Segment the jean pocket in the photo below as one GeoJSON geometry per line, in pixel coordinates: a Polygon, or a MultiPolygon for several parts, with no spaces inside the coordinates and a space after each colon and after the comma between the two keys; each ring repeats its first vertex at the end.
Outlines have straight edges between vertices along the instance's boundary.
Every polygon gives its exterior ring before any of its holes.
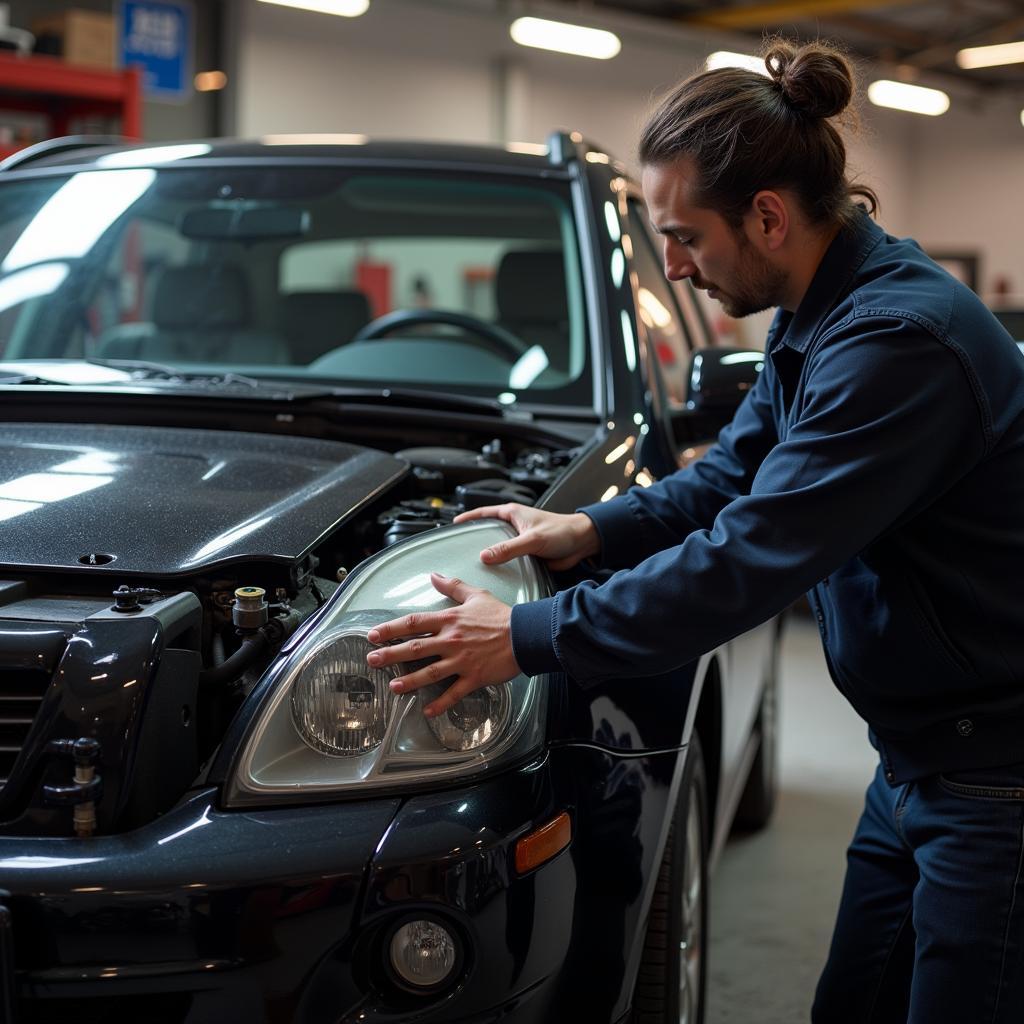
{"type": "Polygon", "coordinates": [[[994,768],[976,769],[940,773],[938,777],[939,785],[948,792],[960,796],[981,799],[1024,801],[1024,762],[994,768]]]}

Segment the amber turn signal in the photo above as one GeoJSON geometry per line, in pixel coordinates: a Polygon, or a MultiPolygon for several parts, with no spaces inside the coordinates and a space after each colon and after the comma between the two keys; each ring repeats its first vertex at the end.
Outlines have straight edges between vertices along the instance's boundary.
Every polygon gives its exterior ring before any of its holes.
{"type": "Polygon", "coordinates": [[[518,874],[526,873],[546,862],[566,847],[572,839],[572,831],[571,820],[567,812],[563,812],[555,818],[518,841],[515,850],[515,868],[518,874]]]}

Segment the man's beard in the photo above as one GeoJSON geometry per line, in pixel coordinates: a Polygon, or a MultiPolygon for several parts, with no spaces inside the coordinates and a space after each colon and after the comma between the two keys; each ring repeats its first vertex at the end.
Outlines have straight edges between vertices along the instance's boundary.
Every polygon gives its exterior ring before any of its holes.
{"type": "Polygon", "coordinates": [[[734,280],[727,291],[714,283],[694,282],[699,287],[714,289],[716,298],[728,316],[737,319],[761,312],[779,304],[786,279],[785,272],[772,264],[753,247],[742,231],[737,231],[736,236],[739,246],[739,257],[734,280]]]}

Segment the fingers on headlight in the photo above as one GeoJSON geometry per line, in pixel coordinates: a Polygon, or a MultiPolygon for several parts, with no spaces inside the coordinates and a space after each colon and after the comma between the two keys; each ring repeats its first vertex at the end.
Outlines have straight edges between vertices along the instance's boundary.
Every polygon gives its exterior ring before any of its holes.
{"type": "Polygon", "coordinates": [[[369,669],[365,655],[374,647],[361,635],[343,635],[321,650],[303,669],[295,680],[291,696],[292,717],[298,731],[307,744],[320,752],[336,756],[357,756],[378,748],[385,734],[394,703],[388,686],[394,674],[387,668],[369,669]]]}
{"type": "MultiPolygon", "coordinates": [[[[428,721],[431,732],[444,747],[453,751],[466,751],[484,745],[503,729],[508,720],[510,708],[508,686],[486,686],[472,692],[448,710],[428,721]]],[[[438,693],[430,694],[423,692],[424,703],[428,703],[439,695],[440,687],[438,693]]]]}

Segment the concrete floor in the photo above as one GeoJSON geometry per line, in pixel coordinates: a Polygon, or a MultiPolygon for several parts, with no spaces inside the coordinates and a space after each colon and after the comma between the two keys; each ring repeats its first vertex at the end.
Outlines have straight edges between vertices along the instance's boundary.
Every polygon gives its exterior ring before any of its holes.
{"type": "Polygon", "coordinates": [[[792,615],[783,636],[781,695],[781,790],[773,822],[763,833],[730,840],[719,862],[711,885],[708,999],[707,1024],[796,1024],[807,1021],[817,977],[824,963],[845,868],[845,850],[862,807],[864,791],[873,774],[877,758],[867,739],[867,729],[829,681],[816,628],[808,617],[792,615]]]}

